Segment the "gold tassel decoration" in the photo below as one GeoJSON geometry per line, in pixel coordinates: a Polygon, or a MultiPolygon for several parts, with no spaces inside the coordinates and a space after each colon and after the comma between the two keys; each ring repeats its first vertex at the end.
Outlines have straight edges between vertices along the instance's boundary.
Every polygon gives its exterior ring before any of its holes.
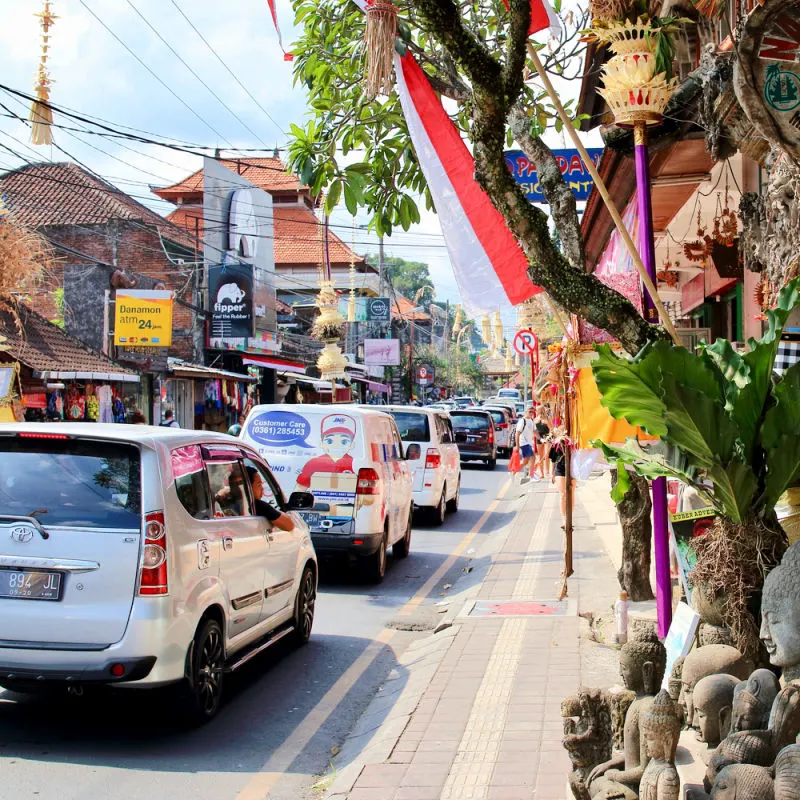
{"type": "Polygon", "coordinates": [[[49,0],[45,0],[43,9],[38,15],[42,30],[42,49],[37,74],[37,80],[35,88],[36,99],[32,104],[29,116],[31,123],[31,140],[34,145],[53,144],[52,127],[53,119],[52,110],[49,104],[51,81],[47,67],[47,63],[49,47],[49,31],[57,17],[52,13],[49,0]]]}
{"type": "Polygon", "coordinates": [[[352,225],[351,244],[351,255],[349,267],[349,276],[350,282],[349,291],[348,314],[347,323],[354,323],[356,320],[356,296],[355,289],[356,271],[354,258],[355,254],[354,250],[355,244],[355,217],[353,217],[352,225]]]}
{"type": "Polygon", "coordinates": [[[503,323],[499,312],[494,312],[493,317],[494,338],[492,354],[496,357],[500,356],[502,345],[503,347],[504,338],[503,323]]]}
{"type": "Polygon", "coordinates": [[[369,98],[373,98],[379,94],[390,95],[393,87],[393,73],[394,43],[397,26],[397,8],[390,2],[383,2],[379,0],[367,0],[366,9],[366,37],[365,41],[367,61],[366,91],[369,98]]]}

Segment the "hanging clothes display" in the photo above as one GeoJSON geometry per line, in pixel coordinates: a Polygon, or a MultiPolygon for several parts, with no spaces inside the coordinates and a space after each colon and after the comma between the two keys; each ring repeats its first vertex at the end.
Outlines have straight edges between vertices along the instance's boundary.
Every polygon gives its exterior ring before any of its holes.
{"type": "Polygon", "coordinates": [[[112,406],[113,402],[112,387],[108,385],[101,385],[96,388],[96,395],[98,402],[98,421],[102,423],[113,423],[114,419],[112,406]]]}

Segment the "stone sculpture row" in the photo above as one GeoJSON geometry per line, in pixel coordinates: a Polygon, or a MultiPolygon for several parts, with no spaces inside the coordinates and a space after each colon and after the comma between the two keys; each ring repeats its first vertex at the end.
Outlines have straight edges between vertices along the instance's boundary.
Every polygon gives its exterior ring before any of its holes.
{"type": "Polygon", "coordinates": [[[701,644],[674,665],[667,683],[669,690],[658,690],[664,682],[666,651],[654,632],[644,632],[620,648],[620,669],[624,690],[584,689],[563,702],[564,744],[574,765],[569,781],[575,800],[679,800],[680,782],[674,760],[681,731],[684,725],[711,748],[703,787],[710,800],[800,800],[800,542],[788,549],[780,565],[768,575],[763,589],[761,637],[769,657],[771,669],[757,667],[729,644],[701,644]]]}

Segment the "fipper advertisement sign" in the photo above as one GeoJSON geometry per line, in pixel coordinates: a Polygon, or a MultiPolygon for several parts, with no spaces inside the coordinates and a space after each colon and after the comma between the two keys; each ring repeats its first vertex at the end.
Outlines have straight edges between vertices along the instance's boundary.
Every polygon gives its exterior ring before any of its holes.
{"type": "Polygon", "coordinates": [[[148,290],[117,290],[115,300],[114,333],[114,345],[132,348],[170,347],[172,343],[173,296],[171,291],[148,290]]]}

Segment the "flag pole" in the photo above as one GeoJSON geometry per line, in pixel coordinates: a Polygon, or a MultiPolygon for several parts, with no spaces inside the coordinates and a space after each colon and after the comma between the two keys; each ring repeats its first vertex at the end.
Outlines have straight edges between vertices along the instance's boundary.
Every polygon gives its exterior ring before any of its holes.
{"type": "Polygon", "coordinates": [[[582,143],[547,74],[532,44],[528,41],[527,46],[528,54],[568,133],[578,151],[622,238],[647,292],[651,298],[660,318],[661,323],[670,335],[676,345],[681,345],[681,339],[658,294],[655,286],[622,219],[613,202],[604,183],[582,143]]]}

